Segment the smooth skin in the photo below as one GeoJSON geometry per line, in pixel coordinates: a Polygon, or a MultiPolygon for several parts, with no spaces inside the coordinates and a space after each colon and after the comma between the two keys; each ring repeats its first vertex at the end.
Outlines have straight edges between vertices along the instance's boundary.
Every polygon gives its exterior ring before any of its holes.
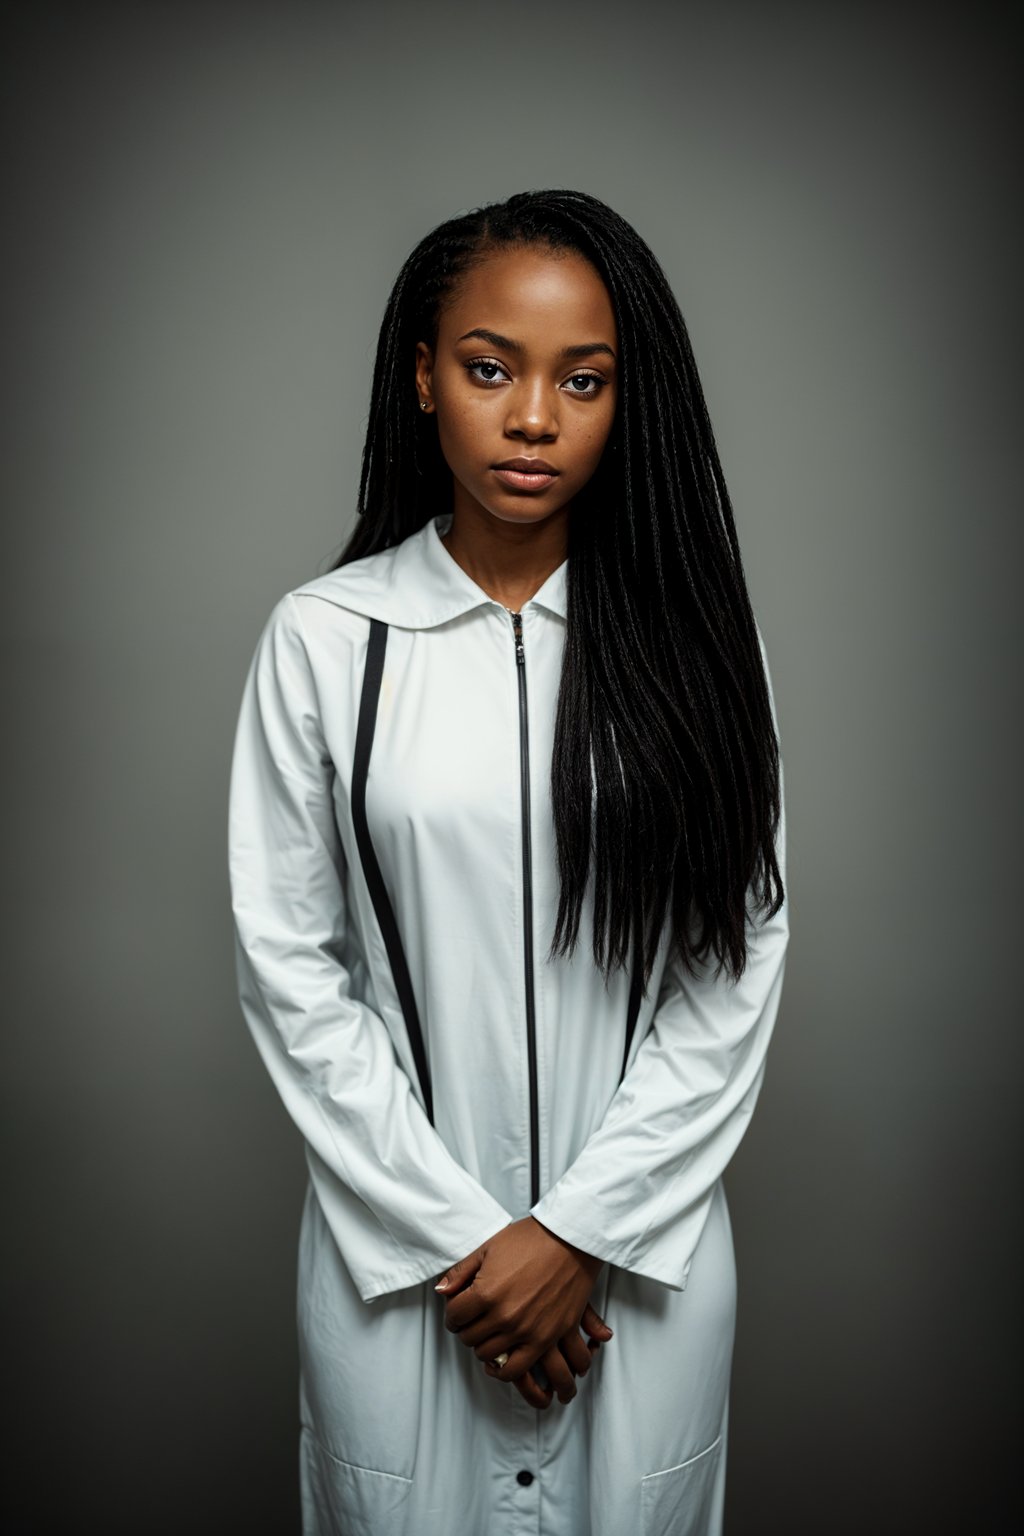
{"type": "MultiPolygon", "coordinates": [[[[612,303],[600,273],[580,255],[542,245],[492,252],[465,275],[441,316],[435,350],[422,341],[416,347],[415,386],[421,407],[436,415],[440,447],[453,476],[453,518],[444,541],[453,557],[480,587],[510,610],[519,611],[567,556],[569,507],[599,466],[611,432],[617,405],[618,334],[612,303]],[[510,487],[495,472],[495,465],[515,457],[544,458],[559,474],[539,490],[510,487]]],[[[604,1261],[578,1249],[529,1216],[508,1225],[449,1269],[436,1288],[446,1297],[446,1327],[475,1352],[488,1376],[514,1384],[527,1402],[540,1409],[577,1395],[575,1378],[587,1372],[596,1349],[613,1334],[588,1301],[604,1261]],[[545,1392],[529,1369],[539,1360],[553,1388],[545,1392]],[[498,1370],[489,1361],[507,1349],[510,1359],[498,1370]]]]}
{"type": "Polygon", "coordinates": [[[588,1301],[603,1261],[565,1242],[529,1215],[503,1229],[447,1271],[437,1287],[447,1293],[446,1326],[481,1359],[485,1373],[499,1381],[512,1381],[526,1401],[536,1408],[548,1408],[556,1394],[563,1404],[577,1395],[575,1377],[587,1374],[595,1350],[614,1335],[588,1301]],[[546,1391],[531,1373],[530,1367],[539,1360],[553,1387],[546,1391]],[[507,1350],[510,1358],[500,1369],[491,1364],[493,1357],[507,1350]],[[581,1326],[591,1337],[584,1341],[581,1326]]]}
{"type": "Polygon", "coordinates": [[[567,557],[569,508],[600,463],[616,413],[618,338],[611,298],[597,270],[579,255],[542,246],[492,253],[466,274],[440,319],[435,353],[422,340],[416,346],[416,388],[419,399],[436,416],[440,447],[453,476],[453,519],[445,543],[455,559],[490,596],[516,612],[567,557]],[[560,473],[542,490],[520,490],[507,485],[495,474],[493,465],[518,456],[543,458],[560,473]],[[573,359],[562,355],[567,348],[582,349],[573,359]]]}

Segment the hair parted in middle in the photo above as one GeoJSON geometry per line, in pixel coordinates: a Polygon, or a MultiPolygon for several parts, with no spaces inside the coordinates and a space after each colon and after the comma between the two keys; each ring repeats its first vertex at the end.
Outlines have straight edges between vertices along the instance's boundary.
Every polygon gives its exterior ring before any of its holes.
{"type": "Polygon", "coordinates": [[[441,313],[469,269],[495,252],[531,246],[575,252],[591,262],[608,289],[619,332],[619,397],[610,436],[598,469],[569,508],[566,635],[550,779],[561,893],[549,955],[574,953],[587,882],[594,880],[593,955],[606,976],[639,949],[647,988],[667,915],[682,964],[691,972],[712,953],[738,980],[747,962],[747,925],[758,908],[773,916],[785,898],[775,849],[781,809],[780,756],[761,646],[746,586],[734,518],[685,322],[667,279],[652,251],[628,222],[600,200],[583,192],[560,189],[523,192],[444,221],[424,237],[404,262],[388,299],[379,335],[358,497],[358,521],[333,568],[393,546],[452,508],[452,475],[440,449],[435,419],[419,410],[414,380],[416,342],[435,350],[441,313]]]}

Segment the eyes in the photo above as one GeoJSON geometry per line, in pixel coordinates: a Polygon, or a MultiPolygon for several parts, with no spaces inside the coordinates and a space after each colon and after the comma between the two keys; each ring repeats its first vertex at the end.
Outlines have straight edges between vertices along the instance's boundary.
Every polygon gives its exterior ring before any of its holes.
{"type": "MultiPolygon", "coordinates": [[[[566,381],[567,392],[580,399],[595,399],[608,382],[598,373],[584,370],[574,372],[566,381]],[[581,384],[585,387],[575,387],[581,384]]],[[[471,377],[486,387],[494,387],[498,385],[496,374],[506,374],[503,365],[492,359],[481,358],[468,361],[463,365],[471,377]],[[491,370],[490,375],[484,376],[477,370],[491,370]]]]}

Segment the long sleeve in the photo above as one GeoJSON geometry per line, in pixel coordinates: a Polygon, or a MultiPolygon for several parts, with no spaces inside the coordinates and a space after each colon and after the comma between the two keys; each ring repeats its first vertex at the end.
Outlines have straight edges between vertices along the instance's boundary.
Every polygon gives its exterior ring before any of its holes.
{"type": "MultiPolygon", "coordinates": [[[[532,1216],[570,1243],[617,1266],[682,1290],[707,1217],[716,1185],[741,1140],[758,1098],[781,995],[789,931],[788,902],[767,922],[759,912],[754,922],[752,899],[747,898],[754,931],[748,930],[748,965],[737,984],[723,972],[714,980],[711,956],[696,979],[685,972],[674,949],[667,963],[651,1024],[602,1121],[569,1168],[531,1209],[532,1216]]],[[[785,804],[776,837],[776,855],[785,885],[785,804]]]]}
{"type": "Polygon", "coordinates": [[[363,1301],[438,1275],[513,1219],[449,1153],[417,1099],[381,1016],[350,993],[350,974],[342,962],[347,932],[346,862],[334,816],[334,768],[323,735],[316,692],[295,599],[290,593],[275,606],[257,644],[244,689],[235,740],[230,781],[228,851],[238,985],[242,1012],[272,1080],[306,1143],[311,1175],[331,1230],[363,1301]]]}

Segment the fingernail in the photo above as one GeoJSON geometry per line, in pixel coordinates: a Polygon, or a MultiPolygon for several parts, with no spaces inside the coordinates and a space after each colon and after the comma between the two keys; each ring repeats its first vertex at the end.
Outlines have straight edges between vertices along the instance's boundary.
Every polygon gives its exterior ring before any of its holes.
{"type": "Polygon", "coordinates": [[[448,1285],[448,1280],[443,1280],[434,1286],[435,1291],[440,1291],[446,1289],[448,1285]]]}

